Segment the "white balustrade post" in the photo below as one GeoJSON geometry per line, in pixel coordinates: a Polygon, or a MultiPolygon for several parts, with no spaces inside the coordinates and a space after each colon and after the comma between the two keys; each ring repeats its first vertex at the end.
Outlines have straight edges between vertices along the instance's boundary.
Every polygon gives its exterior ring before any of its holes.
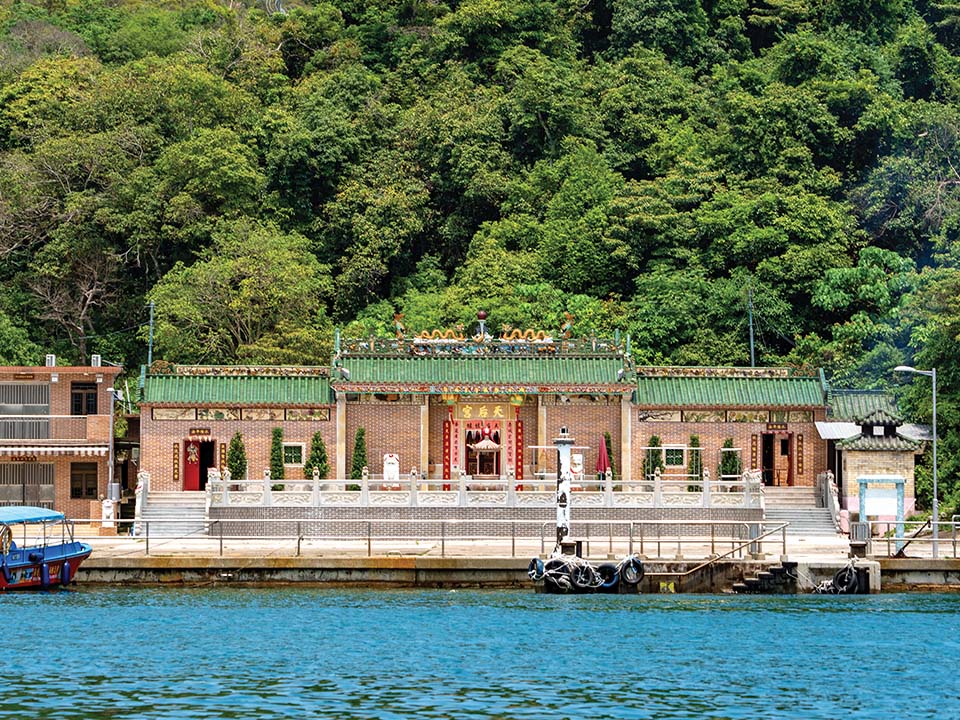
{"type": "Polygon", "coordinates": [[[413,508],[417,506],[418,494],[418,485],[419,475],[416,467],[413,467],[410,472],[409,478],[410,496],[410,504],[413,508]]]}
{"type": "Polygon", "coordinates": [[[702,491],[703,507],[707,508],[711,507],[712,496],[710,474],[709,470],[704,468],[702,472],[702,491]]]}
{"type": "Polygon", "coordinates": [[[612,471],[609,467],[604,474],[604,485],[605,503],[607,507],[613,507],[613,475],[612,471]]]}
{"type": "Polygon", "coordinates": [[[506,498],[508,507],[515,507],[517,498],[516,493],[516,487],[515,472],[512,467],[508,467],[506,476],[507,488],[506,498]]]}
{"type": "Polygon", "coordinates": [[[312,499],[311,504],[315,507],[319,506],[320,481],[319,470],[318,466],[314,466],[312,470],[312,499]]]}
{"type": "Polygon", "coordinates": [[[662,484],[661,471],[659,467],[656,467],[654,473],[654,507],[662,507],[662,484]]]}
{"type": "Polygon", "coordinates": [[[361,485],[361,505],[365,507],[369,506],[369,470],[367,466],[363,466],[362,470],[361,485]]]}
{"type": "Polygon", "coordinates": [[[263,505],[268,507],[272,505],[272,497],[271,474],[270,468],[268,468],[263,471],[263,485],[264,489],[263,498],[263,505]]]}
{"type": "Polygon", "coordinates": [[[459,505],[464,507],[467,506],[467,501],[465,480],[466,474],[461,468],[458,472],[458,483],[459,501],[459,505]]]}
{"type": "Polygon", "coordinates": [[[225,506],[229,506],[230,488],[232,477],[229,468],[224,468],[222,475],[222,485],[223,489],[222,494],[222,504],[225,506]]]}

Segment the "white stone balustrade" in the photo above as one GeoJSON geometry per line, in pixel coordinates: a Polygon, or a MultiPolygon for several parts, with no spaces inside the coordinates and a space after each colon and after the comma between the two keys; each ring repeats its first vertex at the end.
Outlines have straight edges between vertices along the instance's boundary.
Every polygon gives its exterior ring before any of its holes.
{"type": "MultiPolygon", "coordinates": [[[[284,480],[238,480],[212,475],[207,484],[208,501],[212,507],[242,506],[387,507],[554,507],[556,479],[536,478],[535,484],[511,479],[474,478],[463,474],[453,480],[427,479],[412,473],[387,480],[367,473],[360,479],[322,479],[316,474],[310,479],[284,480]]],[[[757,508],[761,507],[760,482],[751,479],[712,481],[707,473],[702,480],[657,475],[649,480],[615,480],[608,474],[600,479],[584,479],[572,490],[571,501],[573,507],[757,508]]]]}

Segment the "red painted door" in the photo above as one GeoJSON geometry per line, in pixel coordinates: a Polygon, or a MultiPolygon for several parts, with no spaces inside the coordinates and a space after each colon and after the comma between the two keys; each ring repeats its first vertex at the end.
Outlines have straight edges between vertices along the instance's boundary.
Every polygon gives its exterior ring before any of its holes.
{"type": "Polygon", "coordinates": [[[200,488],[200,452],[199,443],[192,441],[187,441],[184,446],[184,459],[183,482],[185,491],[198,491],[200,488]]]}

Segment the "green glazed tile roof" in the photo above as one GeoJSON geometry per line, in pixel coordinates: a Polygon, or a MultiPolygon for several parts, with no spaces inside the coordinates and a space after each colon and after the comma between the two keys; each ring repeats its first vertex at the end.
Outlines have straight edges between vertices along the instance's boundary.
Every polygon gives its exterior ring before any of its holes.
{"type": "Polygon", "coordinates": [[[920,443],[898,435],[890,436],[860,435],[836,442],[837,447],[844,450],[863,451],[888,451],[911,452],[919,449],[920,443]]]}
{"type": "Polygon", "coordinates": [[[819,378],[796,376],[767,377],[757,376],[645,376],[641,370],[637,380],[637,404],[652,407],[811,407],[824,406],[824,391],[819,378]]]}
{"type": "MultiPolygon", "coordinates": [[[[485,386],[525,388],[529,391],[539,388],[556,387],[566,389],[581,387],[587,389],[599,387],[617,390],[618,374],[624,364],[617,356],[595,357],[557,356],[532,357],[478,356],[365,357],[343,357],[342,366],[350,374],[348,379],[339,379],[337,370],[332,371],[333,383],[335,387],[354,392],[375,386],[413,386],[406,389],[418,392],[443,393],[455,386],[485,386]]],[[[619,388],[630,389],[625,383],[619,388]]]]}
{"type": "Polygon", "coordinates": [[[211,376],[147,375],[144,387],[144,404],[196,405],[244,405],[287,406],[291,405],[312,406],[330,404],[334,401],[328,378],[315,376],[295,377],[263,376],[211,376]]]}
{"type": "Polygon", "coordinates": [[[900,417],[892,396],[882,391],[866,390],[830,390],[828,401],[829,408],[828,415],[831,419],[857,422],[878,410],[882,411],[894,417],[900,417]]]}

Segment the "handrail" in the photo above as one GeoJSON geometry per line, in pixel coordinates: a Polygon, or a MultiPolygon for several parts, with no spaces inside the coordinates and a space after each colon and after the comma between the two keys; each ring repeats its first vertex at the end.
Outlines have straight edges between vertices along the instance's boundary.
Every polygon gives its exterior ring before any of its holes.
{"type": "Polygon", "coordinates": [[[646,573],[646,576],[655,577],[673,577],[684,578],[691,574],[707,567],[731,555],[749,545],[754,544],[763,539],[777,532],[781,532],[783,536],[783,540],[784,556],[786,553],[786,529],[790,523],[782,523],[781,525],[744,542],[736,548],[715,557],[709,559],[689,570],[682,572],[656,572],[646,573]]]}
{"type": "Polygon", "coordinates": [[[827,472],[818,474],[816,478],[817,490],[824,507],[828,509],[836,530],[840,532],[840,518],[839,493],[835,479],[829,471],[827,472]]]}
{"type": "MultiPolygon", "coordinates": [[[[457,519],[382,519],[356,518],[352,519],[314,518],[210,518],[198,523],[197,529],[178,536],[153,535],[150,528],[182,523],[182,519],[137,520],[126,518],[112,521],[119,527],[140,523],[140,535],[123,535],[112,537],[113,542],[132,544],[145,543],[145,554],[150,555],[151,541],[167,544],[181,542],[180,549],[193,542],[219,542],[222,556],[224,540],[296,540],[298,545],[305,539],[323,542],[346,543],[366,542],[368,555],[372,555],[373,542],[436,542],[443,557],[449,542],[474,544],[479,541],[498,546],[509,541],[511,557],[516,557],[517,539],[529,545],[539,543],[541,555],[544,551],[546,530],[550,523],[541,520],[457,519]],[[232,526],[258,526],[260,533],[232,534],[224,530],[232,526]],[[324,526],[343,527],[344,532],[320,533],[324,526]],[[396,528],[418,526],[418,530],[409,533],[396,528]],[[504,532],[492,528],[508,525],[510,529],[504,532]],[[297,534],[285,533],[285,529],[294,527],[297,534]],[[281,528],[281,533],[271,532],[271,528],[281,528]],[[378,528],[381,523],[388,523],[388,528],[378,528]],[[478,524],[487,529],[473,530],[478,524]],[[365,532],[356,530],[364,526],[365,532]]],[[[609,520],[587,520],[574,522],[574,529],[586,547],[589,557],[591,543],[607,546],[608,553],[613,553],[614,541],[632,554],[635,540],[639,539],[641,553],[645,542],[657,546],[658,558],[661,543],[676,544],[679,557],[684,545],[715,552],[716,541],[731,542],[731,549],[719,557],[727,557],[754,543],[760,543],[778,530],[772,530],[741,542],[739,528],[748,530],[763,523],[738,520],[615,521],[609,520]],[[600,533],[592,532],[598,524],[602,529],[600,533]],[[676,533],[666,533],[671,528],[676,528],[676,533]],[[640,532],[639,538],[634,535],[638,528],[640,532]],[[656,533],[646,529],[653,527],[656,533]]],[[[100,517],[76,522],[100,524],[100,517]]]]}

